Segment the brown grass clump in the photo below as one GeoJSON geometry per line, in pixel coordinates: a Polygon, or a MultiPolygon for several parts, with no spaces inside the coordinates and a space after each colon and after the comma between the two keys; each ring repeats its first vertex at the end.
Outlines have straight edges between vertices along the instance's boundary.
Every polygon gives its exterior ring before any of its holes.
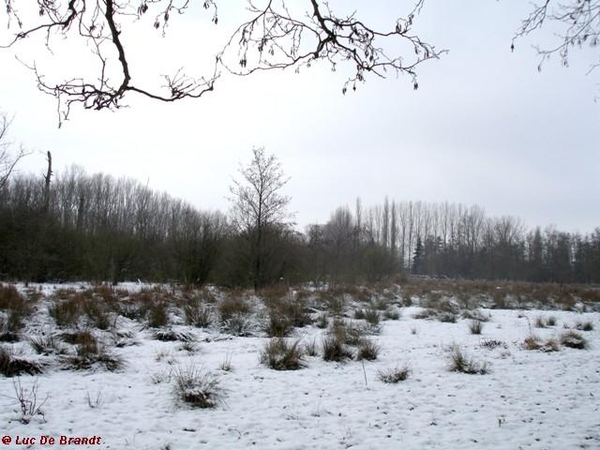
{"type": "Polygon", "coordinates": [[[282,338],[273,338],[266,344],[261,353],[260,362],[275,370],[298,370],[306,366],[304,359],[304,353],[299,340],[297,340],[291,343],[282,338]]]}

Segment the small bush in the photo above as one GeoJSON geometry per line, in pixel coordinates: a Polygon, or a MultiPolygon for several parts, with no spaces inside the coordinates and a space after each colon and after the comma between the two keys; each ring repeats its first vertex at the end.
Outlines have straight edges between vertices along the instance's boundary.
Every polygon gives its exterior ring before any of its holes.
{"type": "Polygon", "coordinates": [[[62,334],[62,339],[76,346],[76,354],[63,359],[66,366],[76,370],[86,370],[91,368],[96,365],[104,366],[108,371],[116,371],[122,369],[124,365],[124,361],[121,357],[110,352],[105,346],[98,342],[94,335],[89,331],[80,331],[78,332],[62,334]]]}
{"type": "Polygon", "coordinates": [[[66,349],[57,338],[53,335],[44,336],[31,337],[29,342],[34,351],[38,354],[48,355],[55,354],[62,354],[66,353],[66,349]]]}
{"type": "Polygon", "coordinates": [[[193,304],[184,306],[184,310],[185,320],[187,325],[191,325],[200,328],[208,328],[212,323],[212,311],[210,307],[204,305],[200,306],[193,304]]]}
{"type": "Polygon", "coordinates": [[[489,371],[487,363],[480,363],[469,357],[463,353],[459,346],[453,345],[451,348],[449,371],[458,372],[469,374],[487,374],[489,371]]]}
{"type": "Polygon", "coordinates": [[[251,314],[252,310],[249,303],[239,296],[229,295],[218,304],[218,309],[221,321],[222,327],[224,331],[234,335],[241,336],[248,334],[248,328],[250,327],[249,316],[251,314]]]}
{"type": "Polygon", "coordinates": [[[585,349],[588,347],[588,343],[586,339],[580,333],[570,330],[563,333],[560,338],[560,342],[563,346],[576,349],[585,349]]]}
{"type": "Polygon", "coordinates": [[[222,395],[219,386],[219,382],[215,375],[204,369],[199,369],[192,365],[185,367],[180,366],[175,369],[172,376],[174,383],[174,394],[177,399],[195,408],[212,408],[216,406],[220,400],[222,395]]]}
{"type": "Polygon", "coordinates": [[[30,304],[25,297],[20,294],[14,285],[9,285],[5,286],[0,284],[0,310],[5,310],[8,316],[5,324],[6,330],[10,332],[17,332],[22,328],[26,317],[33,311],[30,304]]]}
{"type": "Polygon", "coordinates": [[[370,325],[374,326],[379,324],[381,316],[378,310],[373,308],[368,308],[370,309],[365,310],[364,318],[370,325]]]}
{"type": "Polygon", "coordinates": [[[402,366],[398,366],[394,368],[390,369],[379,370],[377,373],[378,377],[382,382],[390,384],[395,384],[401,381],[405,381],[409,376],[411,372],[411,368],[407,363],[402,366]]]}
{"type": "Polygon", "coordinates": [[[385,310],[384,314],[384,318],[390,320],[399,320],[401,316],[400,312],[397,308],[393,307],[385,310]]]}
{"type": "Polygon", "coordinates": [[[6,377],[11,377],[18,376],[24,373],[31,375],[34,375],[42,373],[42,368],[38,363],[15,357],[12,352],[3,347],[0,347],[0,374],[2,374],[6,377]]]}
{"type": "Polygon", "coordinates": [[[479,320],[477,321],[483,322],[487,322],[490,320],[490,316],[485,314],[480,310],[479,309],[476,309],[472,310],[465,310],[462,314],[462,316],[466,319],[479,320]]]}
{"type": "Polygon", "coordinates": [[[293,325],[291,320],[286,316],[280,315],[275,311],[271,310],[269,316],[269,321],[267,331],[270,337],[283,337],[288,336],[293,329],[293,325]]]}
{"type": "Polygon", "coordinates": [[[334,335],[330,335],[325,337],[322,341],[323,355],[322,354],[323,360],[328,361],[341,362],[352,358],[353,354],[346,346],[339,336],[334,335]]]}
{"type": "Polygon", "coordinates": [[[165,327],[169,324],[168,305],[166,301],[153,301],[149,308],[148,319],[148,326],[155,328],[165,327]]]}
{"type": "Polygon", "coordinates": [[[377,359],[380,348],[378,345],[371,340],[364,338],[358,346],[358,349],[356,357],[357,360],[365,360],[372,361],[377,359]]]}
{"type": "Polygon", "coordinates": [[[560,347],[557,341],[553,339],[549,339],[544,342],[536,335],[530,335],[525,339],[523,344],[523,348],[527,350],[537,350],[545,352],[555,352],[560,350],[560,347]]]}
{"type": "Polygon", "coordinates": [[[222,323],[224,323],[233,318],[239,316],[243,316],[247,315],[251,313],[251,308],[249,304],[240,296],[234,295],[227,295],[218,305],[218,309],[222,323]]]}
{"type": "Polygon", "coordinates": [[[537,316],[539,317],[536,317],[534,324],[536,328],[546,328],[548,324],[547,323],[546,319],[542,316],[537,316]]]}
{"type": "Polygon", "coordinates": [[[332,324],[328,333],[334,335],[342,342],[347,345],[353,346],[357,346],[361,343],[364,338],[366,332],[365,328],[357,325],[351,324],[339,319],[335,319],[332,324]]]}
{"type": "Polygon", "coordinates": [[[457,319],[457,315],[451,312],[442,312],[437,315],[437,319],[441,322],[446,323],[456,323],[457,319]]]}
{"type": "Polygon", "coordinates": [[[550,326],[555,326],[557,323],[557,318],[554,316],[549,316],[547,320],[547,325],[550,326]]]}
{"type": "Polygon", "coordinates": [[[592,321],[588,320],[584,322],[578,322],[575,326],[576,329],[582,331],[593,331],[594,329],[594,325],[592,321]]]}
{"type": "Polygon", "coordinates": [[[482,333],[483,326],[483,322],[479,320],[474,319],[469,322],[469,327],[471,334],[478,335],[482,333]]]}
{"type": "Polygon", "coordinates": [[[299,340],[289,344],[284,338],[273,338],[266,344],[261,353],[260,362],[275,370],[297,370],[306,366],[303,360],[304,354],[299,340]]]}
{"type": "Polygon", "coordinates": [[[73,326],[77,324],[83,314],[78,297],[74,296],[65,300],[61,299],[57,299],[48,308],[49,315],[55,320],[57,326],[62,327],[73,326]]]}

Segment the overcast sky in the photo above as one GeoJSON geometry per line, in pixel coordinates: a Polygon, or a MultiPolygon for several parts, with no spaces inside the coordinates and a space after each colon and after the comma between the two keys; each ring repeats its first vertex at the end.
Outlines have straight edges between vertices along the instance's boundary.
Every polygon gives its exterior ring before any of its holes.
{"type": "MultiPolygon", "coordinates": [[[[57,129],[56,100],[37,91],[33,76],[15,60],[12,51],[0,51],[0,109],[14,116],[12,139],[37,152],[25,160],[19,170],[42,174],[45,162],[44,152],[51,151],[57,173],[73,163],[84,167],[88,173],[100,172],[135,178],[156,189],[187,200],[201,209],[227,209],[228,188],[239,164],[249,162],[252,146],[264,146],[268,152],[276,154],[290,178],[286,190],[298,223],[325,222],[336,206],[352,205],[359,195],[365,205],[381,203],[386,195],[397,200],[417,200],[481,205],[489,216],[513,215],[522,219],[527,226],[556,224],[560,230],[588,232],[600,225],[600,112],[600,69],[586,75],[599,53],[588,49],[574,54],[569,68],[562,68],[558,60],[548,62],[540,74],[537,70],[538,59],[531,43],[553,43],[551,32],[518,42],[515,53],[510,52],[511,39],[530,6],[521,0],[463,0],[459,2],[428,0],[414,26],[423,39],[450,52],[440,60],[427,62],[419,69],[419,90],[414,92],[410,78],[370,79],[355,92],[342,95],[343,73],[333,73],[323,64],[296,74],[292,71],[261,74],[245,78],[223,77],[214,92],[198,100],[170,104],[158,103],[131,96],[128,100],[129,108],[115,112],[73,111],[70,121],[57,129]]],[[[162,62],[177,57],[192,64],[213,59],[215,39],[189,38],[193,29],[218,36],[235,22],[235,14],[222,7],[218,33],[207,20],[196,23],[194,18],[171,25],[171,40],[188,39],[188,44],[170,48],[165,41],[156,47],[145,42],[136,74],[159,67],[162,62]]],[[[395,17],[405,14],[408,2],[390,1],[363,2],[357,13],[392,28],[395,17]]],[[[36,54],[34,49],[23,47],[29,62],[36,54]]]]}

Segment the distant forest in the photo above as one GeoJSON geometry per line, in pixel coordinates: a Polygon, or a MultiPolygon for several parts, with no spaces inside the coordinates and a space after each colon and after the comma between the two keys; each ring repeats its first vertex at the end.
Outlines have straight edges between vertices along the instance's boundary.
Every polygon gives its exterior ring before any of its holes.
{"type": "MultiPolygon", "coordinates": [[[[197,284],[213,283],[225,286],[256,286],[248,253],[248,240],[224,212],[199,210],[184,201],[153,191],[139,182],[100,174],[88,175],[81,168],[73,167],[49,180],[30,175],[13,176],[0,190],[0,279],[39,281],[112,281],[135,280],[197,284]]],[[[600,283],[600,227],[585,235],[563,232],[552,227],[528,229],[515,217],[487,218],[482,208],[455,204],[395,201],[386,199],[381,205],[364,207],[359,200],[351,207],[341,207],[333,211],[327,223],[308,226],[303,234],[287,222],[275,223],[264,229],[260,286],[281,282],[339,282],[360,283],[393,279],[403,274],[456,277],[471,279],[499,279],[565,283],[600,283]]]]}

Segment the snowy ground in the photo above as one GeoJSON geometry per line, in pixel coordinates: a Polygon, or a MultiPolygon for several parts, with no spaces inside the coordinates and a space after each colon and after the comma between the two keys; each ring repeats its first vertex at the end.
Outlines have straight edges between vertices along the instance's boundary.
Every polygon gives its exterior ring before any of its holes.
{"type": "MultiPolygon", "coordinates": [[[[236,337],[186,326],[175,327],[196,335],[196,352],[184,350],[181,342],[163,342],[153,339],[152,330],[122,317],[118,320],[118,329],[132,331],[136,344],[114,349],[127,362],[123,371],[111,372],[102,369],[77,371],[51,367],[36,377],[24,375],[18,378],[25,390],[38,383],[38,402],[47,397],[40,416],[35,416],[28,425],[21,422],[12,379],[0,376],[0,435],[10,437],[12,442],[1,449],[34,448],[74,449],[79,448],[176,450],[183,449],[493,449],[600,449],[600,314],[550,311],[484,310],[492,319],[484,324],[482,335],[470,334],[468,319],[450,323],[412,318],[419,308],[401,308],[402,318],[383,322],[380,334],[371,338],[382,347],[376,361],[336,363],[323,361],[321,357],[307,357],[307,367],[297,371],[275,371],[261,364],[258,357],[268,337],[236,337]],[[225,395],[214,409],[193,409],[175,400],[173,393],[173,370],[191,365],[206,368],[217,375],[225,395]],[[595,329],[582,333],[590,343],[586,351],[562,347],[559,352],[525,351],[522,341],[533,332],[541,338],[556,337],[580,321],[591,321],[595,329]],[[476,360],[489,363],[490,372],[482,376],[449,371],[449,347],[455,343],[476,360]],[[408,379],[397,384],[385,384],[377,378],[378,371],[407,363],[413,368],[408,379]],[[60,436],[101,438],[100,445],[59,445],[60,436]],[[556,325],[541,329],[532,327],[538,316],[556,316],[556,325]],[[41,436],[55,437],[56,445],[40,445],[41,436]],[[490,339],[505,344],[493,349],[480,345],[490,339]],[[15,445],[16,439],[36,438],[34,445],[15,445]],[[220,368],[227,359],[232,363],[230,372],[220,368]]],[[[293,333],[304,342],[320,344],[324,331],[310,325],[293,333]]],[[[26,342],[11,344],[15,353],[33,358],[34,354],[26,342]]]]}

